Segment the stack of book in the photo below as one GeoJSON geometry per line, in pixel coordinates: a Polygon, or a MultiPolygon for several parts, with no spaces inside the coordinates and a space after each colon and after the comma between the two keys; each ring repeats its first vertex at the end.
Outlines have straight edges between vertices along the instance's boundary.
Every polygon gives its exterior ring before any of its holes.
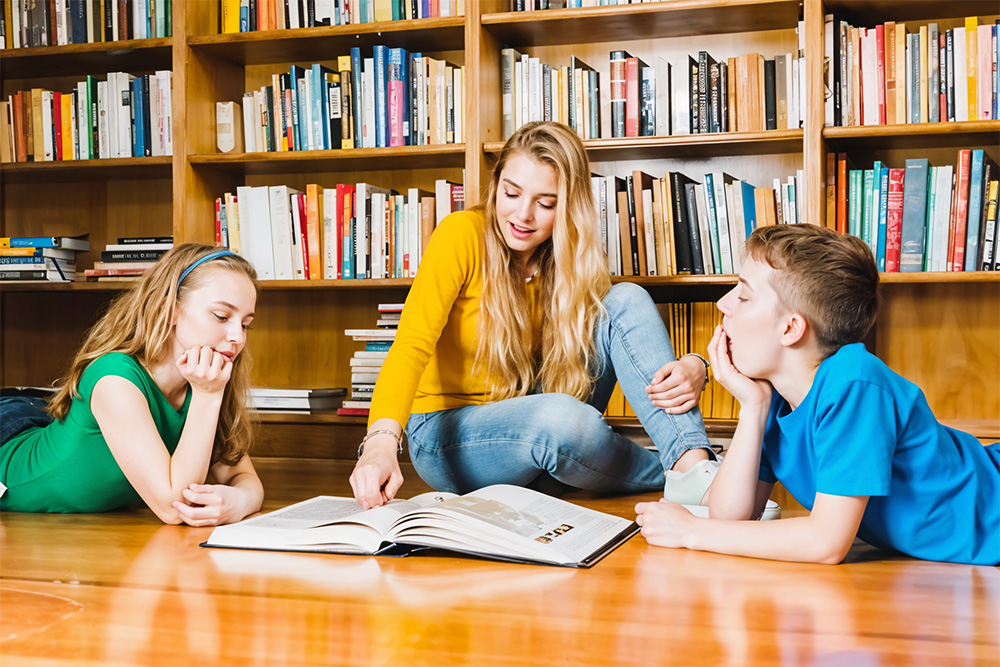
{"type": "Polygon", "coordinates": [[[636,169],[624,178],[592,175],[591,182],[601,236],[606,244],[610,273],[622,276],[728,274],[738,273],[741,267],[741,251],[746,237],[758,226],[774,224],[794,224],[802,221],[801,183],[802,171],[784,181],[775,178],[771,187],[757,187],[723,172],[704,174],[704,183],[698,182],[679,172],[666,172],[661,179],[636,169]]]}
{"type": "Polygon", "coordinates": [[[89,251],[89,241],[83,238],[53,237],[0,237],[0,281],[12,281],[73,282],[76,276],[76,252],[89,251]]]}
{"type": "Polygon", "coordinates": [[[333,410],[340,408],[346,394],[346,388],[302,389],[286,389],[264,388],[254,387],[250,393],[250,406],[258,410],[272,410],[306,412],[333,410]]]}
{"type": "Polygon", "coordinates": [[[350,360],[351,382],[351,398],[343,402],[343,407],[338,410],[338,414],[368,416],[377,378],[395,336],[403,304],[378,304],[379,318],[374,329],[345,329],[345,335],[351,336],[354,341],[365,341],[365,349],[356,351],[350,360]]]}
{"type": "Polygon", "coordinates": [[[272,2],[256,2],[249,0],[221,0],[220,33],[229,33],[306,28],[402,20],[464,16],[465,0],[441,0],[417,2],[405,0],[330,0],[326,2],[304,3],[300,0],[276,0],[272,2]]]}
{"type": "Polygon", "coordinates": [[[85,270],[84,274],[89,281],[126,281],[142,275],[150,269],[161,256],[173,247],[173,237],[119,237],[116,244],[107,244],[101,254],[101,260],[94,263],[94,268],[85,270]]]}
{"type": "Polygon", "coordinates": [[[876,160],[871,169],[856,169],[845,153],[828,155],[827,224],[864,240],[872,250],[880,271],[896,272],[996,270],[998,173],[997,165],[980,149],[958,150],[957,164],[933,167],[927,158],[908,158],[903,168],[895,168],[876,160]]]}
{"type": "Polygon", "coordinates": [[[3,30],[0,35],[3,48],[21,48],[45,46],[56,46],[138,39],[168,37],[172,35],[171,0],[148,0],[144,2],[85,2],[81,0],[57,0],[53,2],[28,0],[6,0],[3,4],[3,30]]]}
{"type": "Polygon", "coordinates": [[[965,121],[997,119],[1000,111],[995,79],[1000,53],[997,37],[1000,21],[981,24],[978,16],[967,17],[961,27],[943,30],[934,22],[918,26],[911,24],[912,32],[908,32],[906,23],[891,21],[868,28],[851,26],[832,13],[826,16],[826,61],[834,65],[825,69],[827,90],[833,93],[826,96],[825,123],[829,126],[845,126],[965,121]]]}
{"type": "Polygon", "coordinates": [[[0,103],[0,162],[56,161],[172,155],[172,104],[171,99],[172,71],[161,70],[154,73],[135,76],[124,72],[110,72],[103,79],[96,75],[89,75],[69,92],[52,91],[40,88],[18,91],[0,103]]]}
{"type": "Polygon", "coordinates": [[[367,183],[341,184],[329,188],[310,183],[304,192],[285,186],[239,186],[235,196],[228,192],[216,200],[216,243],[240,254],[254,264],[260,280],[379,279],[415,277],[424,248],[438,221],[449,213],[464,208],[464,187],[440,178],[435,184],[435,194],[419,188],[409,188],[405,195],[367,183]]]}

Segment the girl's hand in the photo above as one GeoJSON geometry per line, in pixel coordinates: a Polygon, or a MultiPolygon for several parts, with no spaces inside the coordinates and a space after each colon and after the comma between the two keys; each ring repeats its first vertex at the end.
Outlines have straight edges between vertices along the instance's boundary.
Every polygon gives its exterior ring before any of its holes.
{"type": "Polygon", "coordinates": [[[652,404],[663,409],[669,414],[681,414],[687,412],[696,406],[705,384],[706,375],[703,363],[695,357],[686,357],[679,360],[669,362],[656,372],[646,391],[652,404]]]}
{"type": "Polygon", "coordinates": [[[636,523],[641,526],[641,533],[651,545],[673,548],[686,548],[689,537],[697,525],[698,519],[682,506],[663,499],[658,502],[639,503],[634,507],[637,514],[636,523]]]}
{"type": "Polygon", "coordinates": [[[396,455],[396,443],[389,438],[390,445],[378,446],[376,436],[366,442],[364,454],[358,461],[349,479],[356,500],[365,509],[381,506],[393,498],[403,482],[403,478],[396,455]]]}
{"type": "Polygon", "coordinates": [[[233,364],[228,357],[217,352],[212,347],[204,346],[194,346],[183,353],[175,363],[182,376],[189,382],[193,391],[208,394],[221,394],[229,380],[231,376],[233,364]]]}
{"type": "Polygon", "coordinates": [[[217,484],[192,484],[181,492],[187,503],[177,501],[172,504],[185,524],[193,526],[215,526],[239,521],[249,513],[246,509],[247,494],[239,488],[217,484]]]}
{"type": "Polygon", "coordinates": [[[740,404],[741,408],[761,408],[766,411],[770,406],[772,391],[771,385],[766,381],[752,379],[740,373],[733,364],[729,349],[729,338],[721,326],[717,326],[708,347],[709,358],[713,369],[715,379],[723,385],[734,397],[740,404]]]}

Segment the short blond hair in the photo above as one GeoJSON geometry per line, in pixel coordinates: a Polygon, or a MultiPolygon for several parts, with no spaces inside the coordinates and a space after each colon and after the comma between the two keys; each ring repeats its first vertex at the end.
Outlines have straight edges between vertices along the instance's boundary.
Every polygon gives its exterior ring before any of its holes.
{"type": "Polygon", "coordinates": [[[803,316],[813,329],[822,355],[828,356],[844,345],[861,341],[873,325],[877,315],[879,274],[869,246],[859,238],[810,224],[760,226],[747,239],[745,248],[748,257],[766,263],[775,271],[769,280],[783,307],[803,316]]]}

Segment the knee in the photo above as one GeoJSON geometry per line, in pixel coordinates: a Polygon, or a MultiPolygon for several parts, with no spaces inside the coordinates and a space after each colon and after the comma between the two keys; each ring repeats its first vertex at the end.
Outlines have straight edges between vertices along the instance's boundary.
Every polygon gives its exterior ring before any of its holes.
{"type": "Polygon", "coordinates": [[[603,300],[603,305],[611,318],[623,313],[634,312],[638,309],[651,308],[655,311],[655,305],[647,291],[635,283],[620,283],[613,285],[603,300]]]}
{"type": "Polygon", "coordinates": [[[572,446],[593,437],[594,433],[600,430],[609,428],[598,410],[592,406],[566,394],[545,394],[545,403],[536,415],[540,433],[545,433],[550,444],[566,444],[572,446]]]}

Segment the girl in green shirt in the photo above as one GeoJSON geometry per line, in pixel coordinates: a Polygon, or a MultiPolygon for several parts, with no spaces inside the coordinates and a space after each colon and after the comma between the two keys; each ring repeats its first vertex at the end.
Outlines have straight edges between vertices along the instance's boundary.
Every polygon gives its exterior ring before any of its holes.
{"type": "Polygon", "coordinates": [[[0,480],[9,488],[0,499],[0,510],[36,512],[100,512],[144,502],[164,523],[204,526],[235,522],[260,509],[264,491],[247,453],[253,438],[247,404],[250,362],[243,349],[260,287],[251,263],[229,251],[198,244],[184,244],[166,253],[135,287],[119,297],[90,332],[47,410],[52,422],[43,426],[45,415],[22,399],[0,400],[0,420],[5,425],[0,438],[0,480]]]}

